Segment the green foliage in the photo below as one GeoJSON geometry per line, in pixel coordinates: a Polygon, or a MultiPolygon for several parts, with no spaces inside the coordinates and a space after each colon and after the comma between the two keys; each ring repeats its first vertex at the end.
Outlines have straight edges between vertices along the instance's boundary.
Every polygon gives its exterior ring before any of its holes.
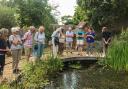
{"type": "Polygon", "coordinates": [[[4,84],[2,85],[1,83],[0,88],[1,89],[9,89],[9,85],[8,84],[4,84]]]}
{"type": "MultiPolygon", "coordinates": [[[[111,26],[115,24],[116,23],[120,23],[125,21],[128,15],[128,0],[77,0],[78,6],[79,7],[81,7],[83,11],[87,12],[86,13],[87,19],[88,17],[88,22],[95,28],[93,29],[100,30],[102,26],[111,26]]],[[[76,19],[79,19],[77,16],[76,19]]],[[[78,13],[77,11],[76,13],[78,13]]]]}
{"type": "Polygon", "coordinates": [[[47,70],[47,74],[50,75],[55,73],[59,71],[60,70],[62,70],[63,66],[62,60],[58,58],[54,58],[51,56],[52,57],[49,56],[47,60],[47,61],[44,62],[45,65],[44,66],[47,70]]]}
{"type": "Polygon", "coordinates": [[[51,15],[51,11],[52,9],[48,4],[47,0],[20,0],[18,3],[18,8],[17,12],[20,16],[19,15],[19,20],[21,25],[29,25],[27,26],[33,25],[38,26],[42,24],[50,24],[50,22],[55,20],[53,16],[51,15]]]}
{"type": "Polygon", "coordinates": [[[73,18],[74,24],[76,24],[76,26],[79,22],[83,21],[87,21],[88,19],[88,18],[85,11],[80,7],[78,5],[75,9],[75,12],[73,18]]]}
{"type": "Polygon", "coordinates": [[[63,16],[61,19],[63,24],[67,25],[74,24],[72,16],[63,16]]]}
{"type": "Polygon", "coordinates": [[[0,6],[0,28],[11,28],[11,27],[16,25],[15,20],[15,15],[14,17],[15,10],[9,7],[4,6],[0,6]]]}
{"type": "MultiPolygon", "coordinates": [[[[21,82],[18,82],[18,88],[23,89],[38,89],[42,88],[48,84],[49,82],[48,78],[52,75],[56,74],[59,70],[62,70],[63,65],[61,60],[58,58],[54,58],[51,56],[49,56],[45,61],[43,60],[38,61],[34,64],[27,64],[24,68],[22,73],[21,82]]],[[[16,87],[16,83],[12,86],[15,87],[16,87]]]]}
{"type": "Polygon", "coordinates": [[[128,35],[128,31],[124,32],[123,32],[119,38],[115,38],[115,40],[113,41],[111,46],[108,51],[107,55],[107,59],[105,60],[105,64],[118,71],[119,71],[123,70],[128,71],[128,54],[127,56],[128,50],[128,40],[127,39],[128,35]]]}
{"type": "Polygon", "coordinates": [[[17,3],[17,18],[18,22],[21,27],[26,26],[28,26],[33,25],[37,27],[41,25],[44,25],[46,29],[46,34],[47,38],[50,38],[52,30],[51,24],[57,23],[56,22],[56,21],[54,17],[51,13],[52,9],[52,7],[48,5],[48,1],[46,0],[18,0],[17,3]]]}

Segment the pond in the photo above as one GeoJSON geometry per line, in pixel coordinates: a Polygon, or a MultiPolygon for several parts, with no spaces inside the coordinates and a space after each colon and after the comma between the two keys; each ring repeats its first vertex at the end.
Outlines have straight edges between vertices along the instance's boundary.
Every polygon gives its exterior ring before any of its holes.
{"type": "Polygon", "coordinates": [[[78,69],[74,69],[70,68],[70,70],[68,67],[68,70],[65,70],[57,75],[56,77],[51,79],[51,81],[52,81],[50,85],[49,85],[44,89],[128,89],[128,74],[125,72],[118,72],[114,71],[111,69],[105,68],[105,69],[101,67],[97,66],[97,64],[92,65],[94,66],[91,65],[91,66],[78,69]]]}

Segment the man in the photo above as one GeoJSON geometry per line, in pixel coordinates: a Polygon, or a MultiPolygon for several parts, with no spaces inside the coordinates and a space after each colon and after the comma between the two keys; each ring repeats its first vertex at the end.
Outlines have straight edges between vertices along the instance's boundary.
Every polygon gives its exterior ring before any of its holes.
{"type": "Polygon", "coordinates": [[[72,47],[74,34],[71,27],[70,26],[67,32],[66,30],[66,48],[67,54],[68,52],[72,53],[72,47]]]}
{"type": "Polygon", "coordinates": [[[111,33],[109,32],[107,27],[103,27],[102,30],[102,36],[103,48],[103,54],[105,57],[106,52],[111,41],[111,33]]]}
{"type": "Polygon", "coordinates": [[[34,39],[35,27],[34,26],[30,26],[29,29],[29,31],[25,33],[24,38],[23,36],[24,44],[25,53],[27,61],[29,61],[29,59],[32,54],[34,43],[34,39]]]}
{"type": "Polygon", "coordinates": [[[52,42],[53,50],[52,48],[53,52],[53,56],[56,58],[58,54],[59,41],[60,34],[61,30],[61,26],[60,28],[57,28],[53,33],[51,37],[52,37],[52,42]]]}

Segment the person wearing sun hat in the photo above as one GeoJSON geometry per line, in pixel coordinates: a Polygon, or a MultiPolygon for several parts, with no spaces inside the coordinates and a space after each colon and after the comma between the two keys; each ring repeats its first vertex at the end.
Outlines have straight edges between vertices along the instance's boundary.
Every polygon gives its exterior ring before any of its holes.
{"type": "Polygon", "coordinates": [[[61,28],[57,28],[53,33],[51,37],[52,37],[52,42],[53,50],[52,48],[53,52],[53,56],[56,57],[57,57],[59,44],[59,39],[62,28],[60,27],[61,28]]]}
{"type": "Polygon", "coordinates": [[[11,42],[11,47],[10,47],[12,54],[12,60],[13,58],[12,66],[13,72],[14,74],[19,72],[18,66],[19,62],[20,58],[21,60],[21,55],[22,43],[21,39],[17,32],[19,30],[15,27],[12,27],[11,29],[12,35],[10,35],[9,40],[10,44],[11,42]]]}

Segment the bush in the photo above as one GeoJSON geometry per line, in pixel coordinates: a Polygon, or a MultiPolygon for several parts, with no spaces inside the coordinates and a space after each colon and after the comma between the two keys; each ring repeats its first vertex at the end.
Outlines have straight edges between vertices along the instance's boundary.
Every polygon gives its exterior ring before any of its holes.
{"type": "Polygon", "coordinates": [[[51,56],[49,56],[46,60],[46,61],[41,60],[36,62],[35,64],[28,64],[24,67],[20,81],[20,83],[18,80],[18,85],[16,85],[16,81],[13,85],[13,87],[19,86],[17,87],[20,89],[39,89],[45,87],[48,83],[49,85],[49,79],[48,81],[49,76],[56,74],[59,70],[61,70],[63,66],[62,61],[58,58],[54,58],[51,56]]]}
{"type": "Polygon", "coordinates": [[[115,38],[113,42],[112,43],[111,47],[108,49],[107,57],[106,58],[108,59],[105,60],[105,64],[118,71],[123,71],[121,70],[128,71],[128,41],[127,43],[128,39],[127,41],[128,35],[128,31],[125,32],[122,32],[121,36],[119,38],[115,38]]]}

